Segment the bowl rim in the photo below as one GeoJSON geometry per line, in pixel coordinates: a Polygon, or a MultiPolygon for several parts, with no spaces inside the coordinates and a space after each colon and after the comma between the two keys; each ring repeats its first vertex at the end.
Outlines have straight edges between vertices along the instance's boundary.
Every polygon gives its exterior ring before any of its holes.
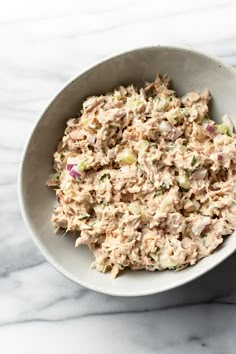
{"type": "Polygon", "coordinates": [[[51,265],[61,274],[76,284],[99,293],[102,293],[107,295],[125,297],[134,297],[151,295],[165,292],[184,285],[200,277],[220,264],[236,251],[236,248],[229,249],[228,252],[219,259],[210,264],[205,268],[201,270],[196,274],[192,275],[191,274],[177,283],[165,285],[158,289],[153,288],[148,291],[147,290],[131,293],[130,291],[126,292],[125,290],[121,292],[112,289],[103,289],[91,285],[84,281],[78,280],[76,276],[71,275],[59,262],[58,263],[39,239],[36,232],[34,232],[31,222],[26,210],[23,188],[23,173],[25,158],[33,136],[41,120],[51,105],[53,105],[62,92],[81,77],[85,75],[91,70],[100,65],[107,63],[125,55],[148,50],[154,50],[158,48],[165,50],[176,50],[186,54],[190,53],[202,57],[206,60],[212,61],[218,65],[229,70],[236,76],[236,70],[232,66],[225,63],[213,55],[196,50],[186,46],[164,45],[154,45],[150,46],[137,47],[130,49],[120,51],[115,54],[107,56],[82,70],[75,78],[69,79],[59,91],[53,97],[48,99],[48,103],[45,109],[43,110],[34,124],[29,134],[21,154],[18,170],[18,178],[17,189],[20,208],[23,220],[27,230],[31,236],[31,238],[42,254],[47,262],[51,265]]]}

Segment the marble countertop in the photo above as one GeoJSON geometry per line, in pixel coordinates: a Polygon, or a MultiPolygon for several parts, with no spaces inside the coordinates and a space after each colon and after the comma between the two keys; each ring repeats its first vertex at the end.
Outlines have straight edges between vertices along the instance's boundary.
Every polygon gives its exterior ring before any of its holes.
{"type": "Polygon", "coordinates": [[[100,59],[125,49],[154,44],[184,45],[219,56],[225,62],[236,67],[236,2],[227,0],[169,1],[162,2],[153,0],[145,1],[121,0],[116,2],[107,0],[65,1],[23,1],[9,0],[2,4],[0,16],[0,162],[0,218],[1,222],[0,239],[0,353],[5,354],[17,354],[116,353],[205,354],[234,354],[236,350],[236,284],[234,272],[236,268],[236,254],[207,274],[193,282],[169,292],[140,298],[117,298],[96,293],[76,285],[66,279],[48,264],[33,243],[22,221],[17,196],[17,171],[23,147],[35,122],[50,100],[67,82],[85,68],[100,59]]]}

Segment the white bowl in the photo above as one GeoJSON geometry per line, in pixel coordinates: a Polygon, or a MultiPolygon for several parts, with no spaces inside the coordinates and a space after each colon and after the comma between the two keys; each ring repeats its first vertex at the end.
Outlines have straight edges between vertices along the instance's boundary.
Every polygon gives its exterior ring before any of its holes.
{"type": "Polygon", "coordinates": [[[157,73],[166,73],[172,78],[173,86],[179,96],[192,90],[200,91],[208,87],[213,95],[212,108],[212,117],[217,121],[225,113],[229,114],[235,123],[236,111],[235,99],[236,85],[236,72],[218,60],[191,50],[172,47],[162,47],[158,46],[138,49],[118,55],[101,62],[81,74],[60,92],[46,110],[35,126],[24,152],[20,171],[19,186],[20,203],[25,222],[35,242],[48,261],[58,270],[68,278],[83,286],[103,293],[120,296],[138,296],[162,292],[184,284],[202,275],[220,263],[236,250],[236,233],[228,237],[222,245],[210,256],[202,260],[197,264],[180,272],[166,271],[161,272],[133,271],[124,271],[116,280],[112,279],[110,273],[104,274],[98,272],[90,267],[93,257],[87,247],[83,246],[78,249],[74,247],[74,239],[68,236],[62,237],[55,235],[50,219],[55,203],[55,194],[52,190],[45,186],[45,182],[52,171],[52,157],[59,141],[62,137],[68,118],[76,116],[80,110],[82,102],[88,95],[105,93],[121,84],[131,84],[141,85],[147,80],[153,80],[157,73]]]}

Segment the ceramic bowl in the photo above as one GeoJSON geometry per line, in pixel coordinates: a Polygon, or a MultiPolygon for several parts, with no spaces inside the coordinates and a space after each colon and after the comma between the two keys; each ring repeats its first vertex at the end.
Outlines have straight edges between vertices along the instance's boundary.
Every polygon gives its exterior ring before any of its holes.
{"type": "Polygon", "coordinates": [[[53,190],[45,186],[45,182],[52,171],[52,157],[59,141],[62,138],[67,119],[78,115],[83,101],[87,96],[105,93],[120,85],[130,84],[141,85],[146,81],[152,81],[157,73],[168,74],[172,79],[173,88],[181,95],[192,90],[200,91],[208,87],[213,97],[211,108],[212,116],[217,122],[224,113],[228,113],[234,122],[236,118],[235,94],[236,90],[236,73],[232,68],[213,58],[195,51],[181,48],[156,46],[134,50],[117,55],[99,63],[82,73],[65,87],[54,99],[38,121],[25,148],[20,169],[19,186],[20,203],[24,219],[33,239],[45,257],[57,270],[76,283],[99,292],[119,296],[138,296],[162,292],[174,288],[190,281],[205,273],[220,263],[236,250],[236,234],[229,236],[225,241],[214,253],[193,266],[179,272],[169,271],[158,272],[138,271],[126,271],[113,280],[110,273],[104,274],[98,272],[90,267],[93,257],[87,247],[75,248],[73,238],[68,236],[62,237],[55,235],[50,219],[56,200],[53,190]]]}

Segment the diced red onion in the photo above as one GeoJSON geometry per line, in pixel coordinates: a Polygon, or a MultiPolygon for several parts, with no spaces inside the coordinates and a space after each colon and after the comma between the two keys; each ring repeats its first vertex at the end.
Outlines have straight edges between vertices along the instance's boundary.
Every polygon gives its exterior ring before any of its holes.
{"type": "Polygon", "coordinates": [[[81,177],[81,175],[76,171],[72,169],[71,169],[69,173],[72,178],[76,179],[81,177]]]}
{"type": "Polygon", "coordinates": [[[206,128],[208,132],[213,133],[215,132],[215,128],[211,125],[208,124],[206,128]]]}
{"type": "Polygon", "coordinates": [[[67,167],[68,172],[69,170],[70,172],[73,167],[74,166],[76,165],[74,164],[67,164],[66,169],[67,167]]]}
{"type": "Polygon", "coordinates": [[[223,160],[223,156],[222,155],[218,155],[218,159],[219,161],[223,160]]]}

